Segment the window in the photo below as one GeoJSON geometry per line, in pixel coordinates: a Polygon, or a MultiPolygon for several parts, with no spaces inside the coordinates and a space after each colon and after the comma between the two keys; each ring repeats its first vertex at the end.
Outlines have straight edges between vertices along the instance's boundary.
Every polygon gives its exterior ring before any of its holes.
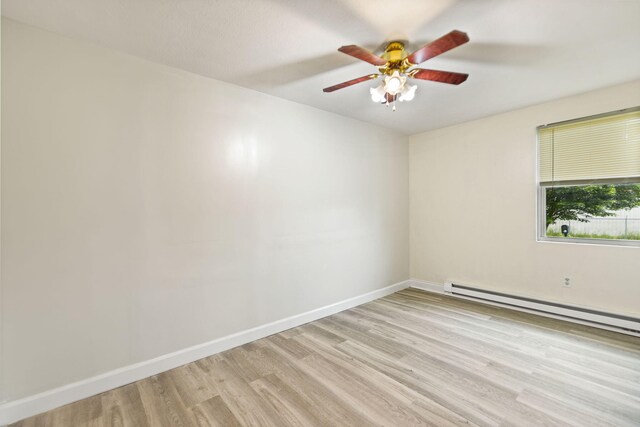
{"type": "Polygon", "coordinates": [[[539,239],[544,240],[631,245],[640,246],[640,106],[620,111],[538,127],[538,175],[539,239]]]}

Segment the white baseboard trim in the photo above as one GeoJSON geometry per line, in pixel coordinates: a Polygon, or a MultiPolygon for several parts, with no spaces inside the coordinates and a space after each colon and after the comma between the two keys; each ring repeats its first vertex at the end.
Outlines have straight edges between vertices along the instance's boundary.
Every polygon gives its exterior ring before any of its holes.
{"type": "Polygon", "coordinates": [[[409,287],[435,293],[444,294],[444,284],[440,284],[433,282],[415,279],[411,279],[407,282],[409,282],[409,287]]]}
{"type": "Polygon", "coordinates": [[[31,396],[0,405],[0,425],[9,424],[38,414],[151,376],[206,357],[309,322],[331,315],[385,296],[411,286],[411,281],[407,280],[361,295],[326,306],[223,337],[149,360],[127,366],[31,396]]]}

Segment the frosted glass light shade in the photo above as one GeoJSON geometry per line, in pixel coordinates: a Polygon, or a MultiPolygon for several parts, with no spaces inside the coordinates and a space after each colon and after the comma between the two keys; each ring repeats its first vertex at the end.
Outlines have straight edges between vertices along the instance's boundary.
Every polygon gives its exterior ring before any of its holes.
{"type": "Polygon", "coordinates": [[[370,92],[372,101],[378,103],[385,101],[385,94],[386,94],[383,83],[377,87],[373,88],[370,88],[370,92]]]}
{"type": "Polygon", "coordinates": [[[406,76],[401,75],[396,69],[390,76],[385,77],[385,85],[384,87],[385,91],[391,95],[395,95],[401,91],[406,81],[406,76]]]}
{"type": "Polygon", "coordinates": [[[406,101],[410,101],[414,99],[416,90],[417,89],[417,85],[411,85],[405,84],[400,94],[399,99],[401,102],[406,101]]]}

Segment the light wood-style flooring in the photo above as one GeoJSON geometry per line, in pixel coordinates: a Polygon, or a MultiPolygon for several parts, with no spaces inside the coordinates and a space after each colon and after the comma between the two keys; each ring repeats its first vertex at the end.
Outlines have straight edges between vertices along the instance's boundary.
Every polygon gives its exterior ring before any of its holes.
{"type": "Polygon", "coordinates": [[[593,328],[409,289],[337,314],[201,360],[19,422],[16,426],[301,426],[446,426],[455,425],[506,426],[640,426],[640,339],[593,328]]]}

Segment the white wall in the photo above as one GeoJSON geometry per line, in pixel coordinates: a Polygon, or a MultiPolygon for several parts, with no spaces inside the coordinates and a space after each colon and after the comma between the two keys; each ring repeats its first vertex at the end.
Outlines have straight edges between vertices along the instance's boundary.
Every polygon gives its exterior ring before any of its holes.
{"type": "Polygon", "coordinates": [[[2,24],[2,256],[3,359],[7,399],[15,399],[371,291],[408,278],[408,138],[374,126],[72,40],[6,20],[2,24]]]}
{"type": "Polygon", "coordinates": [[[452,281],[514,294],[596,308],[616,313],[640,316],[640,248],[536,242],[536,126],[640,105],[640,80],[631,83],[538,105],[523,109],[417,135],[410,137],[410,157],[411,275],[415,278],[439,283],[452,281]],[[572,278],[573,287],[568,289],[561,286],[565,277],[572,278]]]}

